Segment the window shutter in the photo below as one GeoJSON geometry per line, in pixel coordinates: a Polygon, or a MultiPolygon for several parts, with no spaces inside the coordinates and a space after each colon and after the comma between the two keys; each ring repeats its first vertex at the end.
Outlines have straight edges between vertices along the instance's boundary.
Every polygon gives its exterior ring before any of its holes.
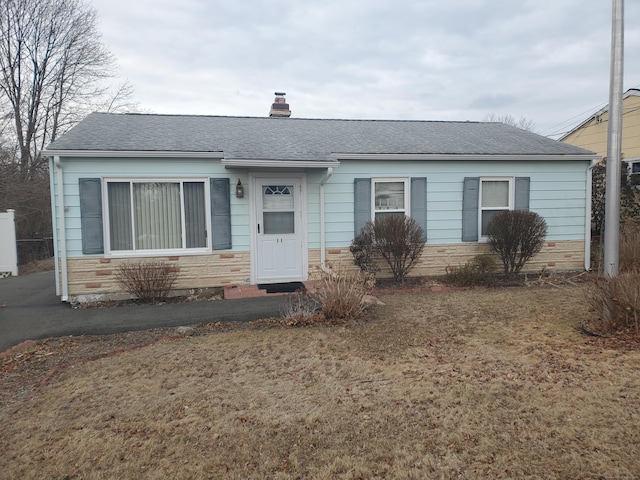
{"type": "Polygon", "coordinates": [[[423,241],[427,242],[427,198],[426,194],[427,182],[427,177],[418,177],[414,178],[411,178],[411,204],[410,206],[411,216],[424,231],[423,241]]]}
{"type": "Polygon", "coordinates": [[[530,186],[530,177],[515,177],[515,204],[514,206],[516,210],[529,210],[530,186]]]}
{"type": "Polygon", "coordinates": [[[230,249],[232,247],[231,234],[230,190],[230,182],[229,178],[211,178],[210,183],[212,230],[212,246],[214,250],[230,249]]]}
{"type": "Polygon", "coordinates": [[[480,181],[479,177],[464,177],[463,196],[462,219],[462,242],[478,241],[478,213],[479,191],[479,185],[480,181]]]}
{"type": "Polygon", "coordinates": [[[358,235],[367,222],[371,220],[371,178],[354,178],[354,236],[358,235]]]}
{"type": "Polygon", "coordinates": [[[79,178],[79,185],[80,208],[81,222],[82,246],[82,254],[100,254],[104,253],[103,223],[102,210],[101,180],[98,178],[79,178]]]}

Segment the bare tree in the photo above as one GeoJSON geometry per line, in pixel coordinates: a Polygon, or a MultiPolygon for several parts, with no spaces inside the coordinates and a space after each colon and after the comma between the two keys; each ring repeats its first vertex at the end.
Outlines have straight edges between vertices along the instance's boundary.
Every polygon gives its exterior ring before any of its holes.
{"type": "Polygon", "coordinates": [[[40,153],[45,146],[78,121],[87,110],[87,106],[95,103],[97,98],[104,98],[107,90],[102,81],[111,76],[114,69],[113,58],[103,46],[97,28],[96,11],[79,0],[1,0],[0,5],[0,121],[7,123],[5,133],[11,136],[17,146],[20,175],[26,179],[42,160],[40,153]]]}
{"type": "Polygon", "coordinates": [[[114,90],[109,92],[105,100],[99,104],[97,110],[109,113],[118,113],[141,112],[139,103],[133,99],[134,87],[127,81],[126,81],[116,86],[114,90]]]}
{"type": "Polygon", "coordinates": [[[18,238],[38,238],[51,233],[48,166],[41,154],[44,148],[91,111],[98,110],[117,112],[137,110],[137,105],[131,102],[132,86],[126,82],[112,90],[107,83],[114,78],[115,62],[100,41],[95,10],[86,4],[87,0],[0,0],[0,210],[15,208],[18,238]]]}
{"type": "Polygon", "coordinates": [[[526,131],[535,132],[535,124],[533,120],[522,117],[517,121],[512,115],[507,114],[503,115],[499,115],[493,112],[486,115],[483,119],[483,121],[488,122],[497,122],[504,123],[508,125],[516,127],[526,131]]]}

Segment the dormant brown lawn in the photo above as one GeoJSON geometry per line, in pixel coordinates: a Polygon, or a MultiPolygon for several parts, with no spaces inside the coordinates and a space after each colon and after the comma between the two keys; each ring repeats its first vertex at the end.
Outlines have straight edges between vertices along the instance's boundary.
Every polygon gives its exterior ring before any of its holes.
{"type": "Polygon", "coordinates": [[[584,301],[584,286],[513,288],[380,296],[387,305],[375,307],[366,319],[346,325],[302,328],[260,327],[216,332],[201,336],[169,339],[141,348],[64,368],[19,408],[2,408],[0,475],[5,478],[72,479],[132,478],[214,479],[267,479],[484,478],[587,479],[640,478],[640,350],[581,335],[575,326],[590,316],[584,301]]]}

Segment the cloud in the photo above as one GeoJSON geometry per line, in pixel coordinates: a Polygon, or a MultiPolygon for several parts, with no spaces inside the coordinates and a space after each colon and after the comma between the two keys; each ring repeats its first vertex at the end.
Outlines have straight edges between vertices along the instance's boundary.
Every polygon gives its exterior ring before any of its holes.
{"type": "Polygon", "coordinates": [[[483,95],[475,99],[469,104],[469,108],[475,110],[483,110],[489,112],[493,112],[497,110],[503,111],[507,108],[510,108],[516,104],[517,97],[509,95],[497,94],[491,95],[483,95]]]}
{"type": "MultiPolygon", "coordinates": [[[[300,2],[292,0],[136,0],[92,0],[100,15],[104,42],[120,63],[120,75],[129,79],[143,108],[162,113],[266,116],[275,90],[286,90],[294,116],[324,118],[380,118],[454,120],[480,120],[489,112],[531,118],[543,133],[552,133],[556,125],[608,99],[611,4],[597,0],[564,0],[560,2],[542,2],[535,0],[458,0],[451,2],[428,0],[374,1],[334,0],[300,2]]],[[[640,50],[640,2],[626,2],[626,89],[640,84],[640,66],[631,53],[640,50]]]]}

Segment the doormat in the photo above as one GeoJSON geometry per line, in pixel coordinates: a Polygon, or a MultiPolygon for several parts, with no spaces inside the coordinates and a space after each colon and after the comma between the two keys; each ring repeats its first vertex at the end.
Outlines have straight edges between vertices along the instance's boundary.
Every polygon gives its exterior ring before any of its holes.
{"type": "Polygon", "coordinates": [[[262,290],[266,290],[266,293],[290,293],[301,290],[305,290],[305,285],[301,282],[289,282],[285,283],[261,284],[258,284],[258,288],[262,290]]]}

